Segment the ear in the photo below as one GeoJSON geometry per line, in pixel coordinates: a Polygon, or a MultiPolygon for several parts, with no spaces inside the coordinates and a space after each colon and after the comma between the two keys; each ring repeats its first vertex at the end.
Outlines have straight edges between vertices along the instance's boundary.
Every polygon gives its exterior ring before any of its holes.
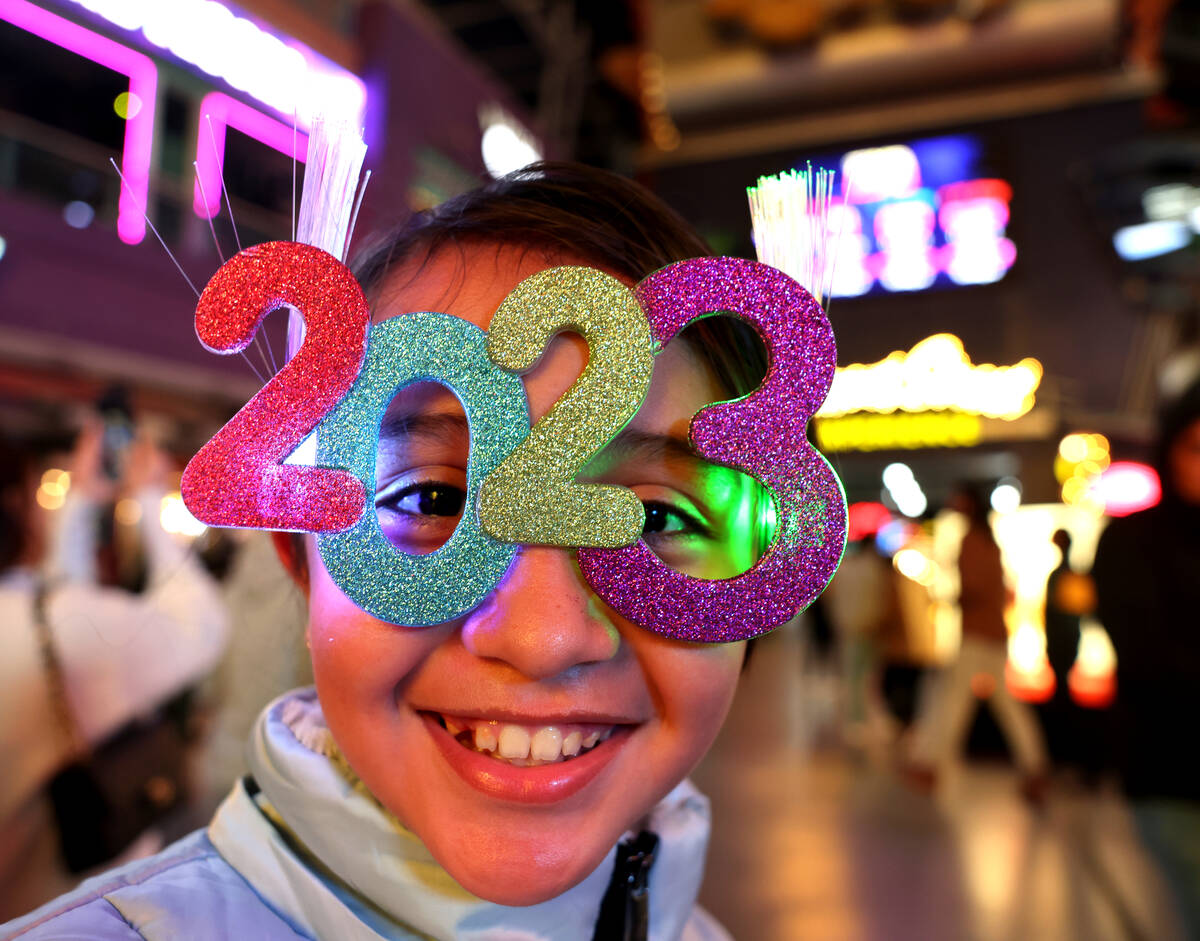
{"type": "Polygon", "coordinates": [[[307,596],[309,588],[309,574],[302,534],[280,531],[272,531],[271,538],[278,557],[283,566],[300,589],[307,596]]]}

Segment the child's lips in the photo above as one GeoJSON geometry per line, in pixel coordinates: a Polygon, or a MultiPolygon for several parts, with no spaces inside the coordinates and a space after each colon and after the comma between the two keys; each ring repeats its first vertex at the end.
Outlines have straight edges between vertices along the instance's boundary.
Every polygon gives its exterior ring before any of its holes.
{"type": "Polygon", "coordinates": [[[492,797],[524,803],[549,803],[563,799],[583,788],[618,754],[637,726],[625,723],[570,722],[551,720],[540,722],[504,722],[500,720],[449,716],[422,710],[420,715],[440,752],[452,769],[469,784],[492,797]]]}

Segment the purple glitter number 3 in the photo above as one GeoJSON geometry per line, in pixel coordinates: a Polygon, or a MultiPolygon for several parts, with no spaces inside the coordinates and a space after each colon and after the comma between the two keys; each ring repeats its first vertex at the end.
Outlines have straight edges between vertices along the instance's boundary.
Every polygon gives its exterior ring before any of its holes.
{"type": "Polygon", "coordinates": [[[808,444],[805,428],[830,388],[836,361],[833,333],[818,302],[791,278],[766,264],[735,258],[697,258],[673,264],[647,277],[636,290],[661,349],[693,320],[717,313],[730,313],[752,324],[767,344],[769,365],[762,385],[745,399],[709,405],[692,417],[690,443],[701,457],[751,473],[771,491],[777,512],[776,536],[762,557],[746,572],[729,579],[707,580],[672,571],[642,542],[619,549],[580,549],[578,556],[582,572],[595,591],[618,612],[643,627],[674,638],[700,642],[727,642],[748,639],[779,627],[817,597],[834,573],[845,545],[847,516],[843,488],[826,460],[808,444]]]}

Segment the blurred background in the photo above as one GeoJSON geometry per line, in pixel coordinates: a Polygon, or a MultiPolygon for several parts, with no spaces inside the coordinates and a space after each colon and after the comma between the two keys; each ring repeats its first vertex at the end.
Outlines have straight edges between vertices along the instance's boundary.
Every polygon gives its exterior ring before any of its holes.
{"type": "MultiPolygon", "coordinates": [[[[829,313],[838,339],[839,375],[812,435],[842,477],[850,506],[852,549],[830,593],[802,618],[763,641],[727,728],[696,776],[714,798],[716,826],[703,902],[741,939],[1185,939],[1200,893],[1199,785],[1179,702],[1152,718],[1173,731],[1160,750],[1168,788],[1132,789],[1120,731],[1123,650],[1092,561],[1105,527],[1179,496],[1161,458],[1159,419],[1200,379],[1200,9],[1170,0],[278,0],[139,2],[127,0],[0,0],[0,429],[32,454],[37,513],[53,531],[89,471],[79,431],[91,427],[110,463],[137,437],[149,438],[167,459],[153,504],[106,491],[84,548],[99,560],[94,579],[137,596],[154,584],[150,526],[198,553],[227,599],[276,626],[268,636],[236,629],[220,658],[199,652],[173,692],[193,692],[191,798],[166,829],[201,820],[238,769],[241,739],[260,703],[305,678],[300,607],[265,543],[204,530],[177,497],[181,465],[275,371],[284,321],[268,321],[269,347],[218,358],[195,341],[192,294],[239,245],[290,237],[311,115],[323,110],[364,126],[372,175],[356,230],[359,241],[405,216],[542,157],[578,159],[636,177],[694,223],[718,253],[755,257],[745,190],[761,176],[811,166],[835,173],[830,224],[841,233],[829,313]],[[1002,567],[1002,633],[971,643],[967,554],[972,500],[1002,567]],[[1186,816],[1184,849],[1157,847],[1139,807],[1162,797],[1186,816]]],[[[1157,648],[1190,684],[1200,659],[1192,639],[1157,648]]],[[[1166,607],[1173,631],[1196,627],[1196,608],[1166,607]]],[[[1198,535],[1179,537],[1193,563],[1198,535]]],[[[1175,574],[1200,585],[1190,561],[1175,574]]]]}

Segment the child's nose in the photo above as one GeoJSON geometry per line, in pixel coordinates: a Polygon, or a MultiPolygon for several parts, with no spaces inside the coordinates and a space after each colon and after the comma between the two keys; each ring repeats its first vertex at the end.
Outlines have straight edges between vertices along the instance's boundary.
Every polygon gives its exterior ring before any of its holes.
{"type": "Polygon", "coordinates": [[[467,618],[462,630],[463,643],[474,655],[505,662],[530,679],[547,679],[579,665],[609,660],[617,655],[621,636],[599,601],[591,594],[570,550],[541,546],[523,546],[508,573],[484,603],[467,618]]]}

